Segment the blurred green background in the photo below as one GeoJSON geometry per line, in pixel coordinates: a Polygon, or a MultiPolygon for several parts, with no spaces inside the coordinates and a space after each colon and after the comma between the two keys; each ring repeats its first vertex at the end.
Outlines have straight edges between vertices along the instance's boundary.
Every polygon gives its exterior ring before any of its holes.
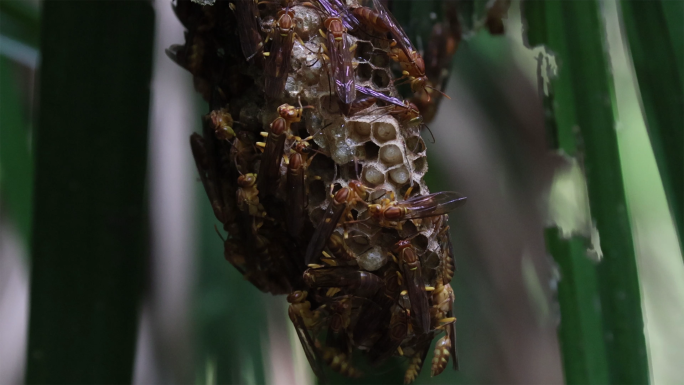
{"type": "MultiPolygon", "coordinates": [[[[457,190],[469,196],[468,206],[450,218],[458,270],[454,278],[461,370],[430,378],[426,367],[416,383],[680,383],[684,352],[684,266],[681,251],[682,150],[684,2],[679,1],[513,1],[505,19],[506,36],[493,36],[478,26],[492,2],[460,1],[465,36],[454,58],[451,76],[437,117],[430,125],[437,143],[428,143],[430,189],[457,190]]],[[[215,221],[195,173],[187,140],[207,108],[194,93],[191,77],[163,54],[164,47],[183,42],[183,30],[167,1],[91,2],[2,0],[0,10],[0,383],[168,383],[303,384],[315,381],[287,319],[285,299],[260,294],[223,259],[223,244],[214,231],[215,221]]],[[[394,1],[390,5],[415,41],[426,42],[441,1],[394,1]]],[[[373,374],[354,381],[332,376],[333,383],[401,383],[406,360],[396,359],[373,374]]]]}

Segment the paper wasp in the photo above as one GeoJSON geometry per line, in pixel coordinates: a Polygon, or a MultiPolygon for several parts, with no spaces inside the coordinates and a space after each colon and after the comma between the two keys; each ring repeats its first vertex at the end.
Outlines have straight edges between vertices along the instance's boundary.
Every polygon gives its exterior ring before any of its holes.
{"type": "Polygon", "coordinates": [[[430,333],[430,317],[428,297],[425,288],[425,282],[422,276],[421,264],[414,248],[408,240],[401,240],[395,246],[395,252],[398,256],[409,298],[411,304],[412,316],[417,327],[417,332],[424,334],[430,333]]]}
{"type": "Polygon", "coordinates": [[[445,328],[446,335],[439,339],[435,347],[433,360],[432,361],[431,375],[434,376],[438,375],[444,371],[450,357],[452,357],[453,366],[455,370],[459,369],[458,357],[456,347],[456,341],[455,320],[453,317],[453,308],[454,296],[453,291],[450,285],[439,282],[432,293],[432,301],[434,305],[431,310],[431,315],[433,323],[433,328],[445,328]]]}
{"type": "Polygon", "coordinates": [[[309,329],[313,328],[319,321],[320,315],[317,311],[311,311],[311,303],[306,300],[307,296],[307,291],[296,291],[287,296],[287,300],[290,304],[288,311],[289,317],[294,326],[304,351],[312,369],[316,375],[321,381],[325,382],[325,378],[323,368],[321,364],[322,359],[319,351],[312,337],[309,333],[309,329]]]}
{"type": "Polygon", "coordinates": [[[337,191],[332,197],[332,199],[324,215],[309,242],[305,256],[305,263],[308,265],[314,262],[320,255],[333,232],[342,217],[351,210],[353,204],[357,202],[364,202],[367,195],[367,190],[359,181],[349,181],[349,187],[345,187],[337,191]]]}
{"type": "Polygon", "coordinates": [[[391,315],[391,319],[388,327],[382,337],[374,345],[369,355],[372,364],[378,364],[397,353],[401,344],[407,337],[409,333],[409,329],[411,314],[410,310],[395,305],[391,315]]]}
{"type": "Polygon", "coordinates": [[[267,136],[265,143],[257,143],[257,145],[264,148],[259,172],[258,186],[262,199],[273,192],[277,188],[280,178],[280,166],[285,147],[285,142],[291,130],[290,128],[291,124],[300,121],[303,113],[303,109],[313,107],[295,107],[288,104],[283,104],[277,108],[279,116],[269,126],[270,132],[266,134],[267,136]]]}
{"type": "Polygon", "coordinates": [[[441,92],[428,84],[428,80],[425,71],[425,64],[422,57],[415,48],[409,38],[400,25],[392,15],[382,4],[379,0],[373,0],[374,11],[366,7],[357,8],[353,10],[354,15],[356,16],[372,29],[383,34],[389,33],[394,39],[390,45],[390,57],[401,65],[403,77],[396,80],[406,79],[410,85],[413,92],[425,91],[427,93],[429,88],[441,93],[441,92]]]}
{"type": "Polygon", "coordinates": [[[432,137],[432,133],[424,122],[421,116],[418,108],[415,104],[404,101],[394,97],[388,96],[382,93],[369,88],[357,85],[356,88],[360,93],[370,96],[368,98],[362,99],[365,103],[354,108],[356,110],[351,115],[356,113],[373,105],[378,99],[390,105],[386,110],[386,113],[394,115],[400,120],[405,121],[412,127],[427,128],[432,137]]]}
{"type": "Polygon", "coordinates": [[[431,343],[423,343],[423,345],[419,346],[416,351],[412,357],[409,365],[405,373],[404,380],[404,384],[409,384],[413,382],[417,377],[420,373],[429,349],[431,343]]]}
{"type": "Polygon", "coordinates": [[[337,267],[332,267],[328,268],[308,268],[303,275],[304,281],[310,288],[325,288],[338,287],[344,289],[347,293],[358,297],[369,298],[376,294],[382,286],[382,280],[376,275],[372,273],[351,268],[337,267]]]}
{"type": "Polygon", "coordinates": [[[417,196],[400,202],[389,199],[385,199],[379,204],[373,204],[369,205],[369,210],[371,217],[385,227],[393,227],[400,228],[403,221],[410,219],[415,219],[431,217],[445,214],[465,204],[467,198],[456,192],[439,192],[423,196],[417,196]]]}
{"type": "Polygon", "coordinates": [[[222,140],[229,140],[235,137],[235,133],[232,127],[233,123],[232,115],[224,108],[219,109],[211,111],[209,117],[212,123],[217,139],[222,140]]]}
{"type": "Polygon", "coordinates": [[[287,228],[290,235],[295,238],[299,237],[306,218],[305,207],[306,209],[306,195],[304,177],[304,166],[301,154],[297,153],[290,156],[289,160],[287,178],[287,197],[286,214],[287,228]]]}
{"type": "Polygon", "coordinates": [[[259,51],[263,49],[264,44],[259,29],[258,21],[259,13],[256,0],[235,0],[235,5],[230,3],[230,8],[235,12],[242,51],[247,61],[249,61],[256,56],[259,51]]]}
{"type": "Polygon", "coordinates": [[[265,92],[267,97],[272,98],[277,98],[283,93],[288,74],[293,46],[296,35],[294,29],[296,24],[294,11],[290,9],[288,4],[288,7],[278,12],[275,27],[272,32],[270,52],[263,54],[267,57],[265,68],[265,92]]]}

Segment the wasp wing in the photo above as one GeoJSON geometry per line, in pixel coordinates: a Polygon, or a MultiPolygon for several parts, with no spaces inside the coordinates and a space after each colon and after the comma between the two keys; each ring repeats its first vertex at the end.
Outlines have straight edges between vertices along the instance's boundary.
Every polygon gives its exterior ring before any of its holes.
{"type": "Polygon", "coordinates": [[[286,136],[285,134],[276,135],[270,133],[266,141],[266,145],[262,157],[258,176],[257,180],[260,198],[264,198],[273,192],[277,186],[280,176],[280,166],[283,155],[286,136]]]}
{"type": "Polygon", "coordinates": [[[346,28],[351,31],[357,29],[360,25],[358,20],[354,17],[345,4],[340,0],[318,0],[318,2],[324,10],[327,15],[331,17],[340,17],[345,27],[346,28]]]}
{"type": "Polygon", "coordinates": [[[239,35],[241,44],[242,51],[246,59],[248,60],[255,56],[263,45],[257,22],[258,12],[257,3],[253,0],[235,0],[236,5],[235,10],[239,35]]]}
{"type": "Polygon", "coordinates": [[[294,326],[307,358],[313,371],[322,383],[326,382],[323,369],[322,361],[319,352],[314,343],[313,339],[309,333],[301,316],[290,306],[288,314],[294,326]]]}
{"type": "Polygon", "coordinates": [[[430,313],[427,293],[425,290],[425,284],[420,267],[412,270],[408,265],[404,264],[404,272],[405,282],[411,306],[411,315],[418,327],[416,331],[426,335],[430,330],[430,313]]]}
{"type": "Polygon", "coordinates": [[[356,85],[355,87],[357,91],[363,94],[374,97],[388,103],[403,107],[406,107],[406,104],[400,99],[394,97],[388,96],[384,94],[369,88],[360,85],[356,85]]]}
{"type": "Polygon", "coordinates": [[[284,36],[277,32],[279,26],[276,26],[273,33],[274,36],[270,50],[265,66],[265,91],[268,98],[277,98],[283,93],[287,78],[294,41],[294,32],[290,31],[284,36]]]}
{"type": "MultiPolygon", "coordinates": [[[[450,353],[452,360],[453,369],[459,371],[459,363],[457,346],[457,342],[455,321],[450,323],[447,327],[447,332],[449,336],[451,342],[450,353]]],[[[447,313],[447,317],[453,317],[453,310],[449,310],[447,313]]]]}
{"type": "Polygon", "coordinates": [[[414,219],[423,218],[445,214],[465,204],[467,198],[459,193],[450,191],[445,191],[422,196],[418,196],[398,203],[398,206],[406,208],[407,212],[404,219],[414,219]]]}
{"type": "Polygon", "coordinates": [[[342,103],[351,104],[356,98],[355,78],[347,36],[344,33],[341,41],[336,41],[332,33],[327,33],[328,48],[330,55],[332,71],[332,76],[334,80],[337,94],[339,99],[342,103]]]}
{"type": "Polygon", "coordinates": [[[305,264],[308,265],[317,260],[320,256],[327,242],[337,225],[343,213],[346,206],[345,204],[336,204],[332,200],[329,206],[311,238],[305,255],[305,264]]]}
{"type": "Polygon", "coordinates": [[[416,52],[416,50],[407,34],[405,32],[398,21],[394,17],[379,0],[373,0],[373,4],[376,11],[381,16],[383,20],[390,28],[390,33],[397,43],[398,46],[402,49],[409,59],[413,57],[413,52],[416,52]]]}

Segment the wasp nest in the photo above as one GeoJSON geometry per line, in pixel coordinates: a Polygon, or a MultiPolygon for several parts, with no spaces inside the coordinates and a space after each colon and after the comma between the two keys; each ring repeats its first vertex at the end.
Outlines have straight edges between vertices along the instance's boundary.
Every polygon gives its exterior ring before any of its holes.
{"type": "Polygon", "coordinates": [[[334,0],[257,5],[253,0],[218,1],[209,7],[178,0],[173,9],[187,30],[185,45],[172,46],[167,52],[171,58],[193,74],[196,88],[210,104],[209,113],[203,117],[203,135],[194,134],[190,141],[200,176],[215,214],[227,233],[224,257],[259,289],[274,294],[288,294],[289,313],[314,372],[323,378],[322,363],[347,376],[358,377],[363,355],[374,366],[397,354],[410,358],[405,380],[411,383],[420,371],[433,338],[441,334],[432,363],[432,375],[442,373],[451,355],[457,367],[451,282],[453,266],[446,214],[466,199],[453,192],[430,194],[422,178],[427,171],[426,146],[420,136],[421,120],[417,107],[398,98],[391,64],[398,63],[405,73],[400,81],[408,82],[414,91],[425,94],[430,87],[422,59],[391,15],[377,0],[370,7],[334,0]]]}

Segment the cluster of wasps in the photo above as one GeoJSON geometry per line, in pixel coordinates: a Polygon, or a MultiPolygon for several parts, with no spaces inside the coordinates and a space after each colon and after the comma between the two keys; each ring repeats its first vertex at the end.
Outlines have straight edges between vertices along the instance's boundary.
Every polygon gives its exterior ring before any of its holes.
{"type": "Polygon", "coordinates": [[[432,376],[442,373],[450,359],[458,370],[453,294],[450,284],[455,270],[446,214],[464,203],[466,198],[455,192],[427,193],[422,180],[419,186],[410,178],[384,187],[374,186],[357,171],[370,161],[365,153],[354,154],[352,161],[340,165],[326,144],[326,119],[343,125],[355,117],[389,117],[401,127],[400,134],[425,127],[417,104],[397,98],[396,85],[407,84],[423,104],[430,103],[433,91],[442,94],[427,77],[425,61],[395,19],[379,0],[363,4],[353,0],[278,1],[224,0],[203,7],[188,0],[177,0],[173,8],[186,29],[186,44],[172,46],[166,54],[192,74],[196,88],[209,103],[210,112],[203,117],[203,133],[190,136],[191,147],[200,178],[215,214],[228,236],[224,239],[224,258],[262,292],[287,295],[289,314],[311,366],[318,378],[324,379],[323,364],[348,377],[360,377],[360,356],[376,367],[396,355],[409,359],[404,383],[412,383],[420,372],[434,338],[438,337],[431,365],[432,376]],[[390,93],[356,81],[355,38],[372,41],[401,68],[401,76],[391,81],[390,93]],[[298,74],[317,65],[328,88],[322,88],[337,105],[302,99],[292,84],[298,74]],[[300,24],[311,15],[317,16],[321,31],[309,31],[300,24]],[[311,63],[299,64],[292,53],[297,49],[316,59],[311,63]],[[323,200],[316,203],[312,185],[326,182],[323,200]],[[360,242],[368,249],[359,250],[358,233],[367,234],[360,242]]]}

